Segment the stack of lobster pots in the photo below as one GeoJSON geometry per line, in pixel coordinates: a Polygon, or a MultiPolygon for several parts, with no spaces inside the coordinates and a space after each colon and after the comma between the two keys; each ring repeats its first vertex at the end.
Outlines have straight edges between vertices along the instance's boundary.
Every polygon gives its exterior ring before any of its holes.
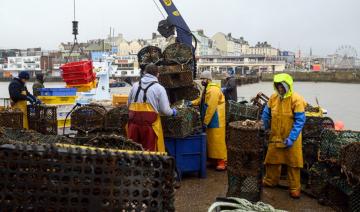
{"type": "Polygon", "coordinates": [[[96,73],[93,72],[93,65],[92,61],[88,60],[84,61],[83,61],[67,63],[59,68],[63,71],[62,75],[63,79],[66,83],[68,88],[76,88],[78,92],[85,92],[89,91],[94,88],[96,88],[96,73]]]}
{"type": "Polygon", "coordinates": [[[152,63],[158,65],[160,70],[159,83],[166,89],[171,103],[174,103],[180,100],[193,100],[197,98],[200,94],[193,81],[193,71],[192,67],[193,61],[193,55],[191,47],[190,47],[185,44],[175,43],[170,45],[162,52],[160,48],[153,46],[148,46],[142,49],[138,54],[138,58],[141,69],[144,70],[146,65],[152,63]]]}

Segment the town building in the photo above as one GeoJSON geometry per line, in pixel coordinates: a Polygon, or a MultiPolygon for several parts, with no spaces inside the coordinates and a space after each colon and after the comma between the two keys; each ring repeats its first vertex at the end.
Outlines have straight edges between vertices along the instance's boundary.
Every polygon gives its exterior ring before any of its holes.
{"type": "Polygon", "coordinates": [[[269,44],[265,41],[266,42],[259,42],[253,47],[249,47],[248,51],[245,53],[249,54],[258,55],[262,55],[266,57],[272,57],[279,56],[279,50],[275,48],[274,48],[269,44]]]}
{"type": "Polygon", "coordinates": [[[143,40],[134,40],[129,42],[125,40],[121,41],[123,42],[120,42],[117,48],[118,49],[117,56],[125,56],[129,55],[136,54],[146,45],[146,42],[143,40]]]}
{"type": "Polygon", "coordinates": [[[196,58],[197,57],[208,55],[212,55],[217,54],[217,53],[213,47],[213,41],[208,37],[204,34],[204,30],[198,30],[192,32],[195,37],[197,41],[197,48],[195,54],[196,58]]]}
{"type": "Polygon", "coordinates": [[[242,36],[238,39],[233,37],[232,36],[231,32],[226,35],[221,32],[217,32],[212,38],[214,47],[219,50],[220,54],[223,56],[239,56],[248,53],[249,45],[247,41],[246,42],[242,36]]]}
{"type": "Polygon", "coordinates": [[[280,72],[285,70],[286,66],[286,62],[283,58],[279,57],[266,57],[262,55],[252,55],[230,56],[215,56],[212,55],[208,56],[201,56],[198,60],[197,65],[199,73],[205,70],[209,70],[214,73],[222,73],[229,70],[234,70],[236,74],[240,75],[244,75],[256,72],[258,73],[263,72],[280,72]]]}
{"type": "Polygon", "coordinates": [[[156,33],[152,33],[152,37],[151,39],[147,39],[146,41],[146,45],[155,46],[159,48],[163,51],[165,50],[165,49],[169,44],[170,39],[166,39],[166,38],[156,33]]]}

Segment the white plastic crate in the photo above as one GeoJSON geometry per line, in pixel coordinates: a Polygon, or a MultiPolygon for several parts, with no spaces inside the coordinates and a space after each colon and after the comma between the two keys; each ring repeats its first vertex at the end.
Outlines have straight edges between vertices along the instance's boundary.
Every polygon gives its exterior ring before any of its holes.
{"type": "MultiPolygon", "coordinates": [[[[64,120],[68,114],[70,112],[57,112],[57,120],[64,120]]],[[[70,115],[69,114],[68,119],[70,119],[70,115]]]]}
{"type": "MultiPolygon", "coordinates": [[[[71,127],[65,127],[65,135],[72,134],[74,134],[78,131],[74,131],[69,128],[71,127]]],[[[62,127],[60,128],[58,128],[58,135],[64,135],[63,132],[64,128],[62,127]]]]}
{"type": "Polygon", "coordinates": [[[61,113],[66,112],[70,112],[75,105],[73,104],[65,104],[63,105],[54,105],[58,108],[57,109],[58,114],[59,112],[61,113]]]}

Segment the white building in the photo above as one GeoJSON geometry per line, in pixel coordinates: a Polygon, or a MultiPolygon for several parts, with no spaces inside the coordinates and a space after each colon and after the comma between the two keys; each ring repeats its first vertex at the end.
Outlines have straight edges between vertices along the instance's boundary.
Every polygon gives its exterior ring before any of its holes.
{"type": "Polygon", "coordinates": [[[264,56],[256,55],[229,56],[215,56],[212,55],[208,56],[204,56],[200,57],[197,64],[198,70],[200,72],[205,70],[209,70],[215,73],[220,73],[226,71],[230,69],[234,70],[236,73],[242,75],[250,73],[254,71],[259,72],[267,71],[278,72],[284,71],[286,66],[286,62],[284,58],[278,57],[269,58],[264,56]]]}
{"type": "Polygon", "coordinates": [[[119,56],[114,60],[112,64],[113,68],[113,72],[111,74],[112,76],[117,77],[136,77],[140,76],[140,70],[138,62],[137,55],[136,54],[132,54],[132,55],[123,56],[119,56]]]}
{"type": "Polygon", "coordinates": [[[146,40],[146,44],[151,46],[155,46],[159,48],[163,51],[165,50],[165,49],[169,44],[169,40],[162,36],[156,33],[152,33],[152,38],[146,40]]]}
{"type": "Polygon", "coordinates": [[[216,52],[213,48],[213,42],[210,38],[205,35],[203,30],[198,30],[192,32],[195,37],[197,41],[197,48],[195,54],[195,56],[199,57],[200,56],[211,55],[216,54],[216,52]]]}
{"type": "Polygon", "coordinates": [[[265,41],[266,42],[258,42],[254,47],[250,47],[248,50],[247,54],[258,55],[262,55],[266,57],[272,57],[279,56],[279,50],[275,48],[274,48],[269,44],[265,41]]]}
{"type": "Polygon", "coordinates": [[[4,69],[7,71],[25,71],[23,70],[32,71],[41,71],[41,56],[23,56],[19,57],[8,57],[8,62],[4,69]]]}

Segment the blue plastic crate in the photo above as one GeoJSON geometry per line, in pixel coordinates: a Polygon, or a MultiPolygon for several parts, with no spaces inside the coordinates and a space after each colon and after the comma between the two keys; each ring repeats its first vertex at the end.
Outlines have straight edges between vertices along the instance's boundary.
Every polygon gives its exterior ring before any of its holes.
{"type": "Polygon", "coordinates": [[[178,171],[180,179],[183,173],[192,172],[198,172],[200,178],[206,178],[206,161],[207,157],[206,150],[206,133],[201,134],[187,137],[183,138],[165,138],[165,143],[166,149],[169,154],[175,158],[178,171]]]}
{"type": "Polygon", "coordinates": [[[77,89],[75,88],[42,88],[38,90],[40,90],[41,96],[76,96],[76,93],[77,89]]]}

